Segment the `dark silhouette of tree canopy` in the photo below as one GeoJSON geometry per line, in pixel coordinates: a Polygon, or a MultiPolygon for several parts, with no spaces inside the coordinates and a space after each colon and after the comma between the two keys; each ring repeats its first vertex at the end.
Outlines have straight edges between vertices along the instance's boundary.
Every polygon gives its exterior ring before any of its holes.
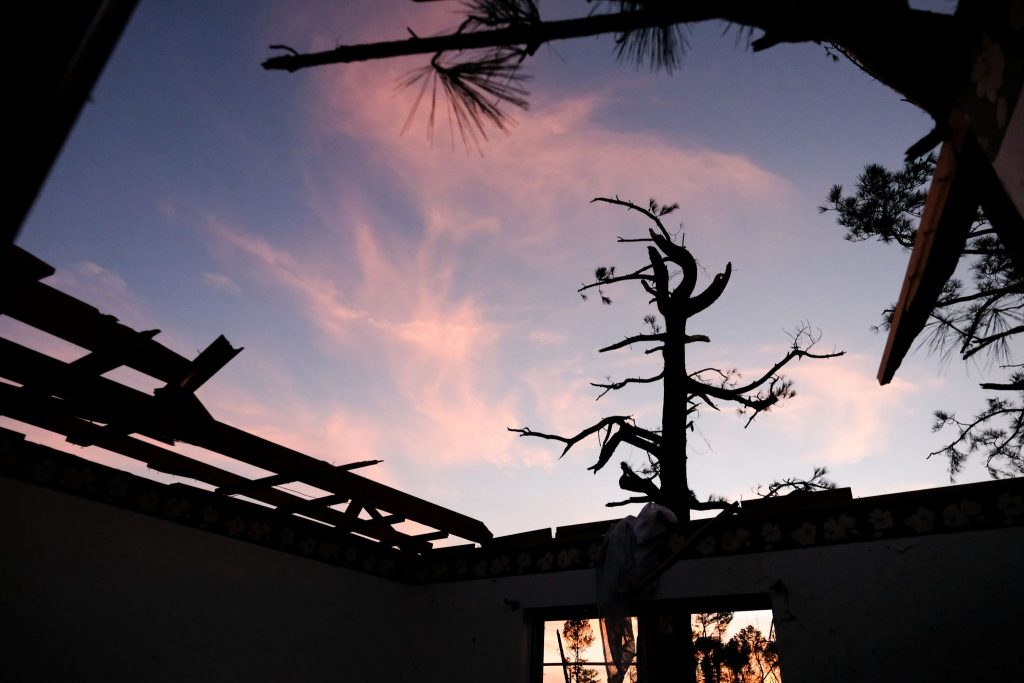
{"type": "Polygon", "coordinates": [[[583,655],[584,651],[592,644],[595,638],[592,627],[587,619],[566,620],[561,631],[565,641],[565,647],[568,651],[570,656],[567,669],[570,683],[596,683],[599,677],[597,671],[586,668],[587,660],[583,655]]]}
{"type": "Polygon", "coordinates": [[[408,38],[357,45],[341,45],[327,51],[303,54],[286,45],[270,45],[283,53],[263,61],[266,69],[294,71],[311,67],[420,54],[432,55],[430,63],[408,81],[441,90],[449,99],[450,111],[464,137],[476,139],[488,124],[504,130],[507,120],[502,105],[527,107],[521,65],[543,45],[554,41],[606,34],[612,34],[619,59],[669,70],[679,67],[686,50],[685,30],[689,24],[717,20],[746,33],[755,52],[783,43],[814,42],[823,45],[834,60],[842,56],[932,116],[937,127],[907,152],[912,157],[932,148],[943,137],[960,85],[970,64],[969,54],[980,36],[971,3],[960,3],[954,15],[911,9],[905,0],[656,0],[578,0],[579,17],[551,21],[543,19],[536,0],[464,0],[465,18],[455,30],[439,36],[421,36],[408,27],[408,38]]]}
{"type": "Polygon", "coordinates": [[[780,678],[778,655],[772,627],[767,637],[752,625],[745,626],[726,642],[725,635],[734,617],[734,612],[719,612],[694,615],[691,627],[697,664],[697,682],[702,683],[763,683],[767,681],[778,682],[780,678]]]}
{"type": "Polygon", "coordinates": [[[644,238],[619,238],[620,244],[646,243],[648,264],[621,276],[611,267],[597,268],[594,281],[579,288],[581,295],[595,289],[604,303],[611,303],[604,288],[621,282],[639,282],[660,314],[644,316],[645,331],[599,349],[604,352],[635,346],[648,346],[644,353],[662,355],[662,371],[648,377],[634,377],[594,384],[603,394],[635,384],[661,383],[663,392],[661,427],[652,429],[639,426],[631,415],[610,415],[570,437],[534,431],[528,427],[508,429],[521,435],[564,442],[563,455],[590,435],[598,435],[601,445],[597,462],[588,468],[596,473],[608,463],[622,444],[627,444],[647,454],[648,463],[637,470],[621,461],[620,488],[638,495],[609,506],[652,501],[672,509],[681,521],[689,518],[689,510],[724,508],[729,504],[713,497],[701,502],[690,489],[686,468],[686,439],[701,408],[720,410],[720,404],[732,404],[747,418],[746,425],[782,401],[795,395],[791,383],[778,372],[795,359],[840,357],[844,352],[816,353],[811,350],[821,336],[805,323],[792,334],[789,351],[767,371],[751,381],[745,381],[738,371],[711,367],[694,369],[688,364],[687,349],[692,344],[710,342],[708,336],[687,331],[689,320],[718,301],[731,277],[731,263],[697,294],[699,267],[691,252],[667,230],[662,219],[677,209],[678,205],[661,206],[652,199],[646,208],[621,199],[599,197],[592,201],[621,206],[644,215],[653,225],[644,238]]]}
{"type": "MultiPolygon", "coordinates": [[[[978,361],[989,370],[996,365],[1008,375],[1004,382],[984,382],[979,386],[997,394],[986,399],[984,408],[965,421],[945,410],[934,411],[933,431],[952,430],[954,439],[928,456],[941,455],[948,459],[951,479],[960,472],[973,454],[981,455],[990,474],[995,478],[1024,475],[1024,365],[1015,357],[1013,342],[1024,337],[1024,275],[980,211],[971,227],[961,258],[969,264],[969,282],[951,277],[933,311],[922,342],[945,361],[957,355],[964,361],[978,361]]],[[[839,225],[846,229],[846,240],[858,242],[874,239],[911,249],[925,202],[924,188],[934,172],[935,158],[931,155],[907,162],[901,170],[893,171],[876,164],[868,165],[858,178],[853,193],[846,195],[841,185],[832,186],[821,212],[835,212],[839,225]]],[[[884,311],[879,328],[888,330],[894,312],[892,307],[884,311]]]]}
{"type": "Polygon", "coordinates": [[[778,497],[785,490],[787,494],[800,493],[809,493],[817,491],[829,490],[837,488],[837,483],[827,478],[828,468],[821,466],[816,466],[813,470],[811,477],[807,479],[788,477],[774,481],[766,487],[758,486],[757,494],[764,498],[778,497]]]}

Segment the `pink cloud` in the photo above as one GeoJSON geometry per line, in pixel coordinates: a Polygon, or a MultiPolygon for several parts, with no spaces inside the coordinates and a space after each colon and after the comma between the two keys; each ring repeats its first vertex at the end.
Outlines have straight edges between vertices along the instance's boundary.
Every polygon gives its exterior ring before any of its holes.
{"type": "MultiPolygon", "coordinates": [[[[368,227],[355,228],[356,258],[361,281],[343,301],[340,286],[331,278],[308,265],[301,266],[288,252],[234,228],[214,223],[213,234],[257,262],[271,279],[292,289],[301,299],[312,321],[333,339],[359,348],[380,371],[382,383],[391,386],[411,412],[400,418],[404,428],[396,431],[388,419],[354,418],[340,407],[330,415],[300,420],[300,425],[314,418],[318,430],[305,430],[317,443],[303,438],[302,450],[320,454],[334,442],[344,443],[350,451],[355,433],[362,450],[375,457],[382,453],[423,453],[435,462],[450,463],[484,459],[501,461],[507,459],[506,425],[515,423],[512,398],[495,399],[486,388],[487,364],[502,333],[499,325],[487,319],[481,307],[470,297],[453,298],[444,264],[419,256],[424,248],[385,250],[368,227]],[[352,323],[358,323],[358,332],[353,332],[352,323]],[[325,432],[324,423],[335,425],[325,432]]],[[[296,424],[294,416],[285,434],[268,423],[257,429],[274,440],[295,439],[296,424]]],[[[394,405],[395,414],[401,415],[401,406],[394,405]]]]}
{"type": "Polygon", "coordinates": [[[270,441],[335,465],[367,460],[383,459],[385,463],[358,470],[358,474],[391,486],[400,485],[400,463],[392,462],[388,435],[393,432],[385,418],[352,407],[329,403],[312,402],[294,390],[288,376],[260,361],[259,370],[271,374],[271,385],[277,389],[271,396],[261,395],[246,389],[221,383],[212,383],[203,387],[203,402],[219,420],[270,441]]]}
{"type": "Polygon", "coordinates": [[[567,340],[564,334],[543,330],[532,330],[527,336],[528,341],[533,344],[540,346],[551,346],[563,344],[567,340]]]}
{"type": "Polygon", "coordinates": [[[136,329],[146,329],[158,327],[147,308],[125,280],[119,274],[91,261],[82,261],[60,269],[51,277],[46,280],[46,284],[75,297],[95,307],[105,314],[112,314],[125,324],[136,329]]]}
{"type": "Polygon", "coordinates": [[[203,283],[212,288],[225,291],[236,294],[241,293],[241,289],[235,281],[227,275],[220,273],[203,273],[203,283]]]}
{"type": "Polygon", "coordinates": [[[546,99],[540,92],[535,109],[521,115],[522,123],[508,136],[496,135],[483,147],[483,158],[463,150],[429,146],[412,133],[401,139],[396,135],[412,105],[414,93],[392,89],[398,67],[387,62],[347,66],[318,73],[314,115],[315,134],[326,140],[337,135],[372,141],[379,149],[374,156],[384,161],[419,205],[424,223],[434,236],[458,241],[473,235],[500,235],[504,249],[517,251],[520,257],[544,258],[541,246],[592,238],[599,230],[596,225],[621,224],[621,215],[606,209],[603,214],[587,211],[586,202],[597,194],[617,195],[643,202],[651,196],[684,204],[683,217],[693,225],[713,224],[716,231],[729,233],[744,210],[764,212],[767,207],[783,207],[796,196],[790,184],[739,155],[682,146],[678,142],[647,133],[628,132],[599,124],[594,117],[603,104],[603,95],[579,95],[546,99]]]}
{"type": "Polygon", "coordinates": [[[335,284],[326,277],[310,276],[307,268],[289,253],[272,245],[264,239],[249,234],[214,217],[208,217],[207,228],[218,240],[259,263],[275,282],[285,285],[301,293],[333,332],[340,334],[352,322],[366,317],[366,313],[345,304],[335,284]]]}
{"type": "Polygon", "coordinates": [[[18,344],[67,363],[72,362],[88,354],[88,350],[25,324],[5,315],[0,315],[0,336],[18,344]]]}
{"type": "Polygon", "coordinates": [[[848,464],[858,462],[875,454],[889,451],[892,435],[893,415],[908,412],[908,398],[921,390],[906,377],[896,379],[886,387],[879,386],[873,376],[874,358],[861,355],[849,355],[838,359],[797,364],[787,368],[785,374],[793,380],[798,395],[769,418],[781,430],[810,445],[816,463],[848,464]]]}
{"type": "MultiPolygon", "coordinates": [[[[644,202],[648,196],[684,202],[689,222],[715,221],[720,235],[736,231],[737,220],[725,225],[718,219],[734,211],[785,205],[794,192],[785,181],[738,155],[687,147],[657,136],[614,129],[597,121],[607,93],[553,97],[537,92],[533,111],[517,115],[521,123],[509,137],[494,134],[480,155],[423,141],[420,115],[412,131],[399,137],[416,92],[393,89],[397,79],[424,60],[415,58],[320,69],[301,76],[312,83],[303,149],[309,150],[306,183],[310,210],[324,224],[316,243],[274,244],[258,236],[259,226],[242,228],[211,221],[212,234],[258,267],[260,275],[291,289],[316,325],[346,354],[356,351],[380,373],[380,384],[395,395],[388,419],[372,420],[348,407],[339,407],[339,431],[349,431],[373,453],[406,453],[422,462],[466,465],[481,461],[503,466],[550,464],[551,450],[510,436],[506,429],[536,415],[554,415],[550,429],[578,429],[608,407],[590,402],[585,374],[533,353],[528,361],[506,361],[506,353],[532,328],[524,346],[535,349],[570,341],[567,320],[524,322],[526,314],[501,300],[505,291],[527,300],[543,300],[554,273],[586,273],[624,229],[645,229],[614,209],[586,205],[595,194],[618,194],[644,202]],[[372,206],[368,183],[384,183],[414,217],[410,225],[390,226],[394,213],[372,206]],[[324,151],[355,140],[370,151],[363,167],[323,164],[324,151]],[[513,268],[543,274],[543,279],[505,280],[513,268]],[[525,382],[515,362],[532,363],[525,382]],[[340,254],[344,264],[330,263],[328,254],[340,254]]],[[[342,36],[326,33],[339,24],[324,16],[291,17],[285,30],[319,46],[385,37],[394,24],[381,12],[342,36]]],[[[433,6],[423,20],[437,29],[452,25],[451,9],[433,6]]]]}

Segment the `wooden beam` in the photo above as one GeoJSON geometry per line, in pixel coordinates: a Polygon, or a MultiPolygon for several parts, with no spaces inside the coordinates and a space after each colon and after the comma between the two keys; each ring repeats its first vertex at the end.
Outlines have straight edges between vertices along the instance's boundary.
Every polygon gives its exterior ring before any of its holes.
{"type": "Polygon", "coordinates": [[[233,348],[224,336],[220,335],[190,363],[187,371],[183,373],[175,382],[168,382],[167,387],[156,391],[168,392],[172,391],[192,394],[239,353],[244,349],[240,348],[233,348]]]}
{"type": "Polygon", "coordinates": [[[269,485],[260,488],[248,486],[255,481],[135,438],[119,435],[111,435],[101,427],[80,419],[68,413],[63,401],[49,397],[34,395],[28,390],[0,383],[0,414],[66,436],[70,444],[92,445],[144,463],[153,470],[177,476],[195,479],[219,487],[214,493],[226,492],[245,488],[247,497],[275,507],[282,514],[292,514],[297,511],[306,517],[334,526],[340,530],[359,533],[389,545],[399,545],[420,551],[430,549],[429,543],[399,532],[389,525],[377,525],[357,518],[353,519],[328,506],[327,498],[307,500],[269,485]]]}
{"type": "Polygon", "coordinates": [[[56,272],[53,267],[30,253],[13,244],[9,243],[0,246],[0,251],[3,255],[3,268],[0,272],[0,279],[3,283],[5,288],[19,281],[36,281],[52,275],[56,272]]]}
{"type": "Polygon", "coordinates": [[[349,500],[347,496],[336,494],[329,495],[311,499],[302,499],[296,498],[294,501],[279,507],[280,510],[290,513],[299,513],[306,514],[307,510],[323,508],[345,503],[349,500]]]}
{"type": "Polygon", "coordinates": [[[43,283],[31,281],[11,284],[0,301],[1,312],[24,323],[96,353],[116,356],[125,365],[164,382],[170,382],[184,376],[189,371],[190,361],[152,339],[158,331],[138,332],[120,323],[112,316],[104,315],[97,309],[43,283]]]}
{"type": "Polygon", "coordinates": [[[980,176],[986,161],[963,116],[955,111],[950,120],[950,136],[942,146],[919,226],[878,372],[878,379],[881,385],[889,383],[917,337],[923,331],[946,282],[955,271],[980,202],[980,176]]]}
{"type": "MultiPolygon", "coordinates": [[[[123,365],[123,356],[120,350],[110,347],[100,350],[94,351],[72,362],[72,367],[90,374],[101,375],[123,365]]],[[[154,329],[137,333],[140,337],[152,339],[160,331],[154,329]]]]}
{"type": "Polygon", "coordinates": [[[0,375],[20,384],[37,388],[70,401],[78,416],[108,424],[129,425],[132,430],[155,439],[171,442],[181,440],[225,455],[272,472],[313,471],[312,475],[302,477],[304,482],[333,493],[347,496],[432,528],[445,530],[458,537],[477,542],[486,542],[493,536],[482,522],[352,473],[334,468],[319,460],[209,418],[199,421],[195,412],[186,410],[176,402],[168,403],[110,380],[77,371],[67,364],[0,338],[0,375]]]}

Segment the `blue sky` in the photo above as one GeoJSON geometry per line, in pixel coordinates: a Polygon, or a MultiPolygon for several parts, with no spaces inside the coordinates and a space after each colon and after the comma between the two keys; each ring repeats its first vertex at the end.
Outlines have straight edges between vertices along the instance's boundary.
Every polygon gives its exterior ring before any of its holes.
{"type": "MultiPolygon", "coordinates": [[[[613,289],[614,306],[581,301],[575,290],[599,264],[641,264],[644,253],[615,244],[615,237],[647,229],[635,216],[588,202],[597,195],[680,203],[687,244],[711,276],[731,260],[735,273],[722,300],[690,325],[713,338],[696,361],[757,373],[786,351],[788,330],[805,320],[822,330],[821,350],[844,349],[847,357],[793,367],[797,398],[748,427],[729,412],[701,416],[690,459],[691,482],[699,495],[751,496],[755,486],[823,464],[858,496],[948,484],[944,462],[924,456],[943,442],[929,430],[934,407],[969,412],[982,402],[981,374],[915,352],[889,387],[873,379],[885,340],[868,329],[899,291],[908,255],[888,246],[845,243],[831,216],[816,212],[832,182],[850,184],[866,163],[899,164],[903,150],[930,129],[928,118],[849,64],[832,62],[818,45],[781,46],[753,55],[740,35],[710,24],[692,30],[689,53],[678,73],[654,74],[615,62],[609,38],[555,44],[529,62],[531,105],[508,136],[495,132],[479,153],[450,142],[443,124],[429,144],[421,114],[401,136],[415,93],[394,88],[398,78],[423,62],[420,57],[287,74],[260,69],[271,42],[307,49],[439,30],[455,23],[455,3],[271,2],[178,3],[142,1],[19,237],[18,243],[59,268],[51,283],[140,329],[159,327],[162,342],[191,357],[221,333],[244,351],[199,392],[217,418],[333,462],[382,458],[366,475],[483,520],[497,534],[618,516],[602,504],[620,497],[612,471],[591,475],[595,444],[559,461],[553,444],[514,438],[508,425],[571,433],[606,414],[633,413],[643,425],[657,426],[658,395],[650,390],[625,390],[596,402],[589,381],[641,373],[653,360],[627,351],[599,356],[596,349],[639,329],[646,305],[639,292],[613,289]]],[[[5,333],[26,340],[25,332],[4,317],[5,333]]],[[[971,467],[959,481],[986,479],[981,467],[971,467]]]]}

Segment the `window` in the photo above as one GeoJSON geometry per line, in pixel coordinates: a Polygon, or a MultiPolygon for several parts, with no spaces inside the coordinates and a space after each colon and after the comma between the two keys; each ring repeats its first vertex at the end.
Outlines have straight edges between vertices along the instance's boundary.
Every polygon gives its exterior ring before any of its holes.
{"type": "MultiPolygon", "coordinates": [[[[534,681],[542,683],[603,683],[610,681],[626,683],[641,681],[645,667],[660,667],[675,670],[686,665],[688,655],[683,648],[673,644],[673,636],[657,638],[655,632],[664,631],[665,616],[670,610],[660,609],[661,617],[653,614],[630,618],[624,643],[626,652],[617,664],[613,648],[605,643],[616,639],[607,636],[591,608],[538,617],[535,643],[540,655],[533,658],[536,663],[534,681]]],[[[698,683],[782,683],[772,615],[770,610],[690,613],[692,643],[698,683]]]]}
{"type": "Polygon", "coordinates": [[[543,622],[543,657],[541,679],[542,683],[588,683],[609,681],[621,668],[624,672],[619,681],[637,681],[635,658],[638,621],[636,617],[631,617],[626,626],[627,650],[619,660],[611,651],[611,639],[602,630],[600,619],[583,618],[560,620],[548,620],[543,622]],[[632,651],[629,651],[628,641],[632,641],[632,651]],[[632,662],[631,666],[621,666],[626,662],[632,662]]]}

